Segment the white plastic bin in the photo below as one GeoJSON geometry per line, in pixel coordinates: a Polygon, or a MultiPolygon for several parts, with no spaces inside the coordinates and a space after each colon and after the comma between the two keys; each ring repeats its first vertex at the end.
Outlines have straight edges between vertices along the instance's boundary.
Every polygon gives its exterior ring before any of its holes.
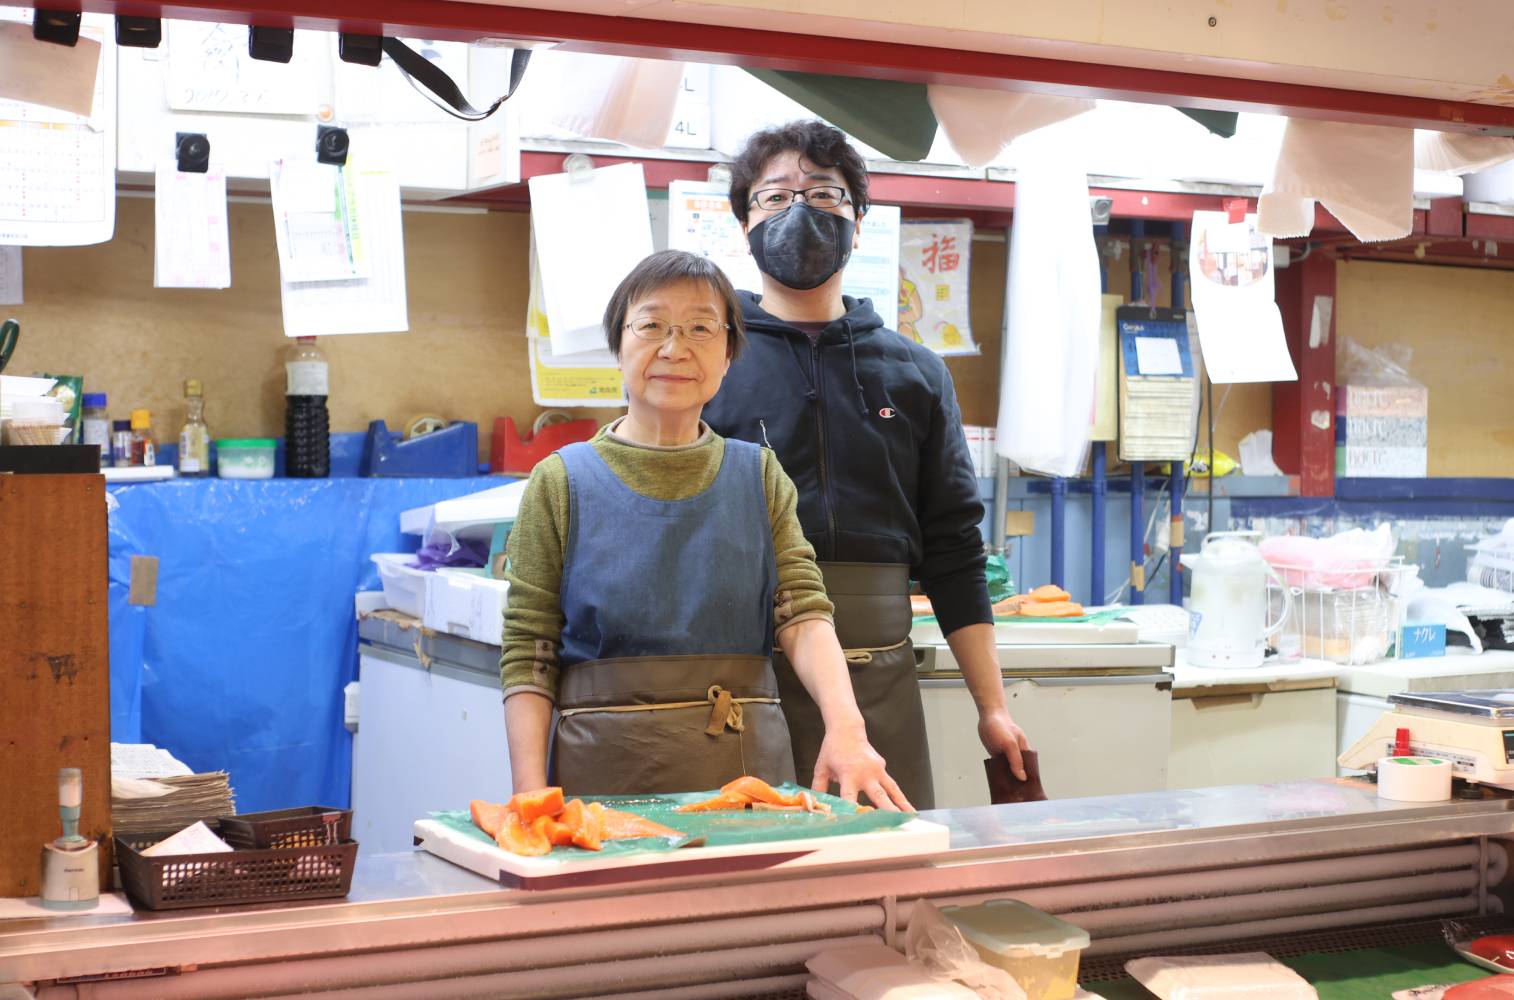
{"type": "Polygon", "coordinates": [[[371,557],[378,569],[386,601],[390,608],[420,619],[424,614],[427,579],[435,574],[407,565],[416,559],[414,553],[375,553],[371,557]]]}
{"type": "Polygon", "coordinates": [[[427,583],[423,623],[429,628],[495,645],[501,644],[504,612],[508,590],[508,581],[491,579],[483,569],[442,567],[432,574],[427,583]]]}

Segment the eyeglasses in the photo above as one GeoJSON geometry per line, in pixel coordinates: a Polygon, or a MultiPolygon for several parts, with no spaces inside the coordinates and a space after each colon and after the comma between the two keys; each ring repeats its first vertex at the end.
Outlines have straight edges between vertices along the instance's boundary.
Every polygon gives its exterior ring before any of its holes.
{"type": "Polygon", "coordinates": [[[771,188],[760,190],[754,193],[749,206],[771,211],[779,211],[788,208],[796,198],[801,199],[809,206],[818,209],[832,209],[848,201],[846,190],[842,187],[826,185],[800,190],[780,188],[771,188]]]}
{"type": "Polygon", "coordinates": [[[686,341],[700,343],[711,341],[730,328],[728,324],[705,321],[697,321],[684,325],[669,324],[659,319],[646,318],[624,324],[639,339],[653,343],[661,343],[672,337],[675,332],[682,334],[686,341]]]}

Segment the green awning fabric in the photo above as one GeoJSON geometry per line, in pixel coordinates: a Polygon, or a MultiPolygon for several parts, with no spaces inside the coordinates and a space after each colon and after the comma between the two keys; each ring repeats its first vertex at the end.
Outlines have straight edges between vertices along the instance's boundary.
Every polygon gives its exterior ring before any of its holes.
{"type": "Polygon", "coordinates": [[[928,101],[925,84],[748,68],[749,73],[850,135],[897,161],[919,161],[925,159],[935,139],[938,123],[928,101]]]}
{"type": "Polygon", "coordinates": [[[1203,126],[1212,134],[1228,139],[1234,136],[1237,129],[1238,113],[1185,108],[1176,108],[1179,112],[1203,126]]]}

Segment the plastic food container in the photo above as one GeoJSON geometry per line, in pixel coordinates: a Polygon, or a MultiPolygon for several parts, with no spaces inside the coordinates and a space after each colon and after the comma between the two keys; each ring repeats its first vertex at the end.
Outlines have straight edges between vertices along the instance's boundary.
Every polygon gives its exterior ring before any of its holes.
{"type": "Polygon", "coordinates": [[[985,961],[1008,972],[1027,994],[1027,1000],[1069,1000],[1075,995],[1081,952],[1090,944],[1090,935],[1084,930],[1016,900],[994,900],[973,906],[944,906],[939,912],[956,925],[985,961]]]}
{"type": "Polygon", "coordinates": [[[419,619],[424,617],[428,580],[436,574],[408,565],[416,559],[414,553],[375,553],[371,557],[378,570],[384,594],[385,601],[390,608],[419,619]]]}
{"type": "Polygon", "coordinates": [[[59,443],[65,416],[63,405],[59,399],[51,396],[19,397],[10,404],[10,417],[7,428],[7,441],[14,445],[54,445],[59,443]]]}
{"type": "Polygon", "coordinates": [[[229,479],[266,479],[274,477],[276,441],[272,439],[228,439],[217,442],[217,467],[219,477],[229,479]]]}

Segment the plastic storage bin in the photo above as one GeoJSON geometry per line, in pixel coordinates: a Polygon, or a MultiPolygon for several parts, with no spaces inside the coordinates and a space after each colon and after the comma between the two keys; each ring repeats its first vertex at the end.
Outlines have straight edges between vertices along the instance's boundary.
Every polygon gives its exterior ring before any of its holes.
{"type": "Polygon", "coordinates": [[[337,897],[349,894],[358,844],[350,840],[341,843],[266,849],[236,849],[231,852],[147,857],[139,852],[170,836],[170,832],[115,836],[115,853],[124,890],[137,906],[156,910],[337,897]]]}
{"type": "Polygon", "coordinates": [[[407,565],[417,557],[412,553],[377,553],[370,556],[378,570],[386,602],[390,608],[419,619],[424,617],[428,580],[435,574],[407,565]]]}
{"type": "Polygon", "coordinates": [[[1081,952],[1090,944],[1090,935],[1084,930],[1016,900],[994,900],[973,906],[946,906],[941,908],[942,915],[956,925],[985,961],[1008,972],[1027,994],[1027,1000],[1069,1000],[1075,995],[1081,952]]]}
{"type": "Polygon", "coordinates": [[[275,439],[228,439],[217,442],[217,470],[220,478],[233,479],[268,479],[274,477],[276,443],[275,439]]]}
{"type": "Polygon", "coordinates": [[[260,849],[317,846],[323,846],[349,841],[351,837],[352,810],[320,806],[308,806],[287,809],[229,816],[220,818],[220,835],[227,843],[237,849],[260,849]]]}

